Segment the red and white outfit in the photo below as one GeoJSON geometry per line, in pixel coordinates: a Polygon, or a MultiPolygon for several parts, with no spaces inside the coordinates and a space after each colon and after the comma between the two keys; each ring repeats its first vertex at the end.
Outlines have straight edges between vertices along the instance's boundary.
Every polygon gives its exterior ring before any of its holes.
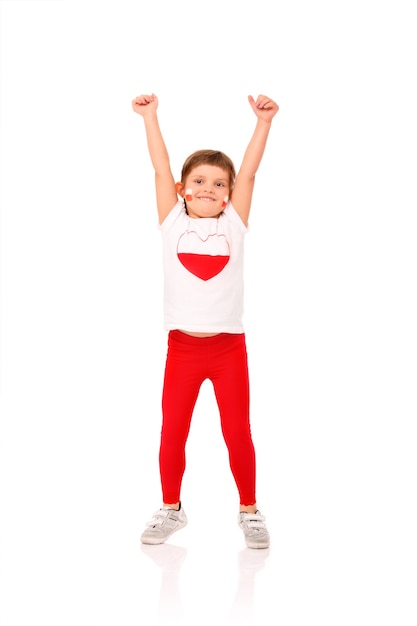
{"type": "MultiPolygon", "coordinates": [[[[228,449],[231,469],[239,492],[240,505],[255,504],[255,453],[250,431],[249,408],[249,382],[245,338],[242,320],[243,312],[243,261],[244,237],[248,230],[230,202],[218,218],[189,218],[181,199],[174,207],[160,226],[163,244],[164,284],[164,328],[169,331],[162,403],[163,417],[159,460],[164,503],[174,503],[180,500],[181,483],[185,467],[185,447],[194,408],[202,382],[208,378],[212,381],[220,414],[222,432],[228,449]],[[179,331],[219,333],[211,337],[194,337],[179,331]]],[[[213,492],[206,497],[216,497],[213,492]]]]}

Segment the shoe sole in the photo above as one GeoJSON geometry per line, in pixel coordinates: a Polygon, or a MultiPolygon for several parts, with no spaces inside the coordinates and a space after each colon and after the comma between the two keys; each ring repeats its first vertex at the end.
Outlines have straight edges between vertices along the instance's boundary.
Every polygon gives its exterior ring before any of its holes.
{"type": "Polygon", "coordinates": [[[253,543],[246,541],[246,544],[248,548],[255,549],[266,549],[270,547],[269,541],[268,543],[261,544],[257,543],[253,543]]]}

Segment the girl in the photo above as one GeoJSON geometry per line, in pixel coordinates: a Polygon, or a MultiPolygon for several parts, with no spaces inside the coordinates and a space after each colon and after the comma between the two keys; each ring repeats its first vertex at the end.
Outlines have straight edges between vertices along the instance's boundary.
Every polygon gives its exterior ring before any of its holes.
{"type": "Polygon", "coordinates": [[[267,96],[248,97],[249,103],[258,120],[237,174],[230,158],[218,150],[200,150],[189,156],[183,165],[180,182],[176,183],[171,171],[169,157],[160,128],[157,114],[158,100],[155,94],[137,96],[131,106],[144,120],[148,149],[155,173],[157,207],[163,246],[164,280],[164,325],[169,334],[162,400],[163,416],[159,457],[163,504],[148,524],[141,537],[142,543],[161,544],[188,522],[181,504],[180,490],[185,467],[185,448],[193,412],[201,384],[206,379],[211,379],[219,409],[223,436],[228,449],[231,470],[239,493],[240,507],[238,522],[249,548],[268,548],[270,541],[264,518],[257,509],[255,453],[250,429],[248,368],[244,329],[242,324],[243,308],[243,243],[247,228],[256,173],[262,158],[273,118],[278,111],[278,105],[267,96]]]}

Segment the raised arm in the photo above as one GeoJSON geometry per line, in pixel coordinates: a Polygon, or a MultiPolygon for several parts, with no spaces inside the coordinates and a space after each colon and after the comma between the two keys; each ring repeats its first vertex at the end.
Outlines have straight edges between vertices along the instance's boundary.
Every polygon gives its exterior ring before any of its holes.
{"type": "Polygon", "coordinates": [[[159,223],[162,223],[166,216],[176,203],[178,198],[176,190],[175,183],[171,170],[169,156],[160,128],[157,114],[158,100],[155,94],[139,96],[132,101],[132,107],[134,111],[143,117],[144,122],[149,153],[155,174],[156,197],[159,223]]]}
{"type": "Polygon", "coordinates": [[[231,195],[233,205],[244,223],[247,224],[249,216],[255,179],[255,175],[258,169],[263,156],[273,117],[278,112],[279,108],[277,104],[265,95],[259,95],[256,102],[252,96],[247,97],[253,110],[257,117],[257,121],[255,129],[244,155],[231,195]]]}

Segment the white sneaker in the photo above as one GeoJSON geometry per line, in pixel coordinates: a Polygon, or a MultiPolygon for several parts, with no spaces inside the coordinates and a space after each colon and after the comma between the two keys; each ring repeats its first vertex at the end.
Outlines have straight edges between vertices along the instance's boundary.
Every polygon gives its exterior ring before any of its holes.
{"type": "Polygon", "coordinates": [[[270,538],[265,522],[265,517],[261,515],[259,510],[254,514],[243,512],[239,512],[238,523],[244,534],[247,547],[256,549],[260,548],[264,549],[269,547],[270,543],[270,538]]]}
{"type": "Polygon", "coordinates": [[[187,525],[187,518],[180,504],[180,509],[178,511],[168,507],[163,507],[154,513],[151,521],[147,522],[147,527],[141,536],[141,543],[150,544],[154,545],[163,543],[175,532],[187,525]]]}

